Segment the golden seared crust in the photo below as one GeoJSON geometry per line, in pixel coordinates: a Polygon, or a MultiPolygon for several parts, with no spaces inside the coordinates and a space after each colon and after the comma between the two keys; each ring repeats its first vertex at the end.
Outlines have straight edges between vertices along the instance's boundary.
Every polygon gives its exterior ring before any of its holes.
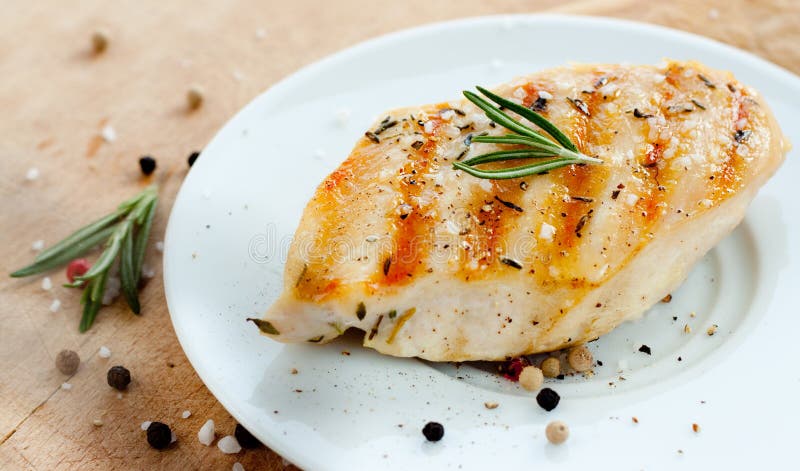
{"type": "Polygon", "coordinates": [[[572,138],[583,153],[603,159],[603,166],[571,166],[534,177],[497,181],[480,180],[451,168],[454,161],[508,146],[467,143],[475,134],[506,134],[467,100],[396,110],[388,113],[358,143],[348,159],[320,185],[306,209],[287,261],[284,294],[266,315],[285,341],[301,341],[320,336],[327,342],[350,326],[367,332],[366,344],[386,353],[440,360],[488,359],[555,349],[603,334],[624,320],[638,315],[681,281],[692,264],[739,222],[751,197],[781,163],[786,149],[780,129],[758,93],[738,83],[730,73],[711,70],[698,63],[669,62],[659,66],[588,65],[549,70],[517,79],[496,89],[497,93],[540,112],[572,138]],[[631,275],[626,270],[648,271],[635,262],[650,246],[684,255],[668,265],[674,274],[636,281],[637,286],[617,285],[631,275]],[[700,230],[703,235],[683,233],[711,212],[727,211],[716,218],[727,223],[700,230]],[[607,292],[613,287],[648,299],[635,301],[626,294],[607,292]]]}

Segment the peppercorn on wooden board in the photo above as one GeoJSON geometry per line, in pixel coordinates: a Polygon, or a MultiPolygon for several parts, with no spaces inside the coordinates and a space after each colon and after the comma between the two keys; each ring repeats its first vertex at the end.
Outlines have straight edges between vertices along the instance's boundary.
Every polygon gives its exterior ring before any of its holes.
{"type": "MultiPolygon", "coordinates": [[[[186,157],[210,139],[218,127],[253,96],[302,65],[355,42],[395,29],[467,15],[546,10],[558,5],[561,12],[597,14],[649,21],[710,36],[753,51],[796,72],[800,72],[800,53],[795,46],[800,39],[800,7],[776,0],[760,2],[687,1],[670,2],[615,0],[596,2],[539,0],[524,5],[514,1],[450,1],[387,5],[342,1],[336,11],[315,8],[315,1],[303,0],[279,8],[254,1],[221,4],[178,1],[165,6],[89,1],[71,9],[58,2],[19,2],[5,7],[0,23],[0,100],[8,118],[0,122],[0,251],[0,271],[7,273],[27,263],[34,255],[30,244],[39,239],[49,244],[104,213],[148,183],[140,174],[137,159],[146,153],[155,157],[158,166],[152,178],[161,183],[161,202],[153,233],[153,241],[161,240],[171,202],[187,170],[186,157]],[[91,53],[90,38],[98,27],[107,30],[108,48],[98,56],[91,53]],[[199,109],[187,113],[186,94],[193,84],[200,85],[204,100],[199,109]],[[25,175],[35,167],[39,177],[28,180],[25,175]]],[[[232,433],[235,423],[203,385],[186,360],[169,323],[160,277],[160,254],[151,245],[146,262],[157,273],[141,293],[143,316],[134,318],[121,300],[102,310],[94,328],[86,334],[78,334],[79,292],[62,288],[63,269],[48,274],[54,287],[43,291],[41,277],[18,280],[0,278],[0,453],[0,469],[127,469],[131,467],[179,469],[226,469],[238,461],[247,469],[284,469],[281,458],[266,449],[227,455],[197,442],[197,432],[208,417],[217,422],[217,438],[232,433]],[[148,447],[140,423],[154,419],[170,424],[179,441],[162,453],[148,447]],[[133,381],[121,398],[106,383],[107,369],[120,364],[130,369],[133,381]],[[55,356],[65,347],[77,351],[83,360],[76,374],[67,378],[55,369],[55,356]],[[109,360],[96,355],[101,344],[112,350],[109,360]],[[49,310],[55,298],[62,302],[56,313],[49,310]],[[69,391],[59,388],[64,381],[73,385],[69,391]],[[183,410],[192,411],[190,418],[180,418],[183,410]]]]}

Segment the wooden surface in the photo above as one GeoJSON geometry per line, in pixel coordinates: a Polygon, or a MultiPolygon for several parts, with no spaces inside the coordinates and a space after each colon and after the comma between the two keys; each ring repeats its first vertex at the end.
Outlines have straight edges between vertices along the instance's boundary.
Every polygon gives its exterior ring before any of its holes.
{"type": "MultiPolygon", "coordinates": [[[[51,244],[80,225],[104,213],[143,185],[136,160],[145,153],[157,158],[162,200],[152,238],[161,241],[172,200],[187,170],[186,156],[201,148],[228,118],[257,94],[301,66],[354,43],[384,33],[429,22],[474,15],[551,10],[570,13],[606,15],[658,23],[702,34],[748,49],[797,73],[800,69],[800,2],[791,0],[747,1],[701,1],[439,0],[411,0],[400,2],[312,1],[188,1],[153,2],[88,0],[84,1],[0,1],[0,137],[0,273],[7,273],[27,263],[34,255],[30,244],[40,238],[51,244]],[[108,50],[96,58],[89,53],[89,36],[97,27],[108,30],[111,40],[108,50]],[[205,88],[205,105],[193,114],[185,111],[184,94],[193,83],[205,88]],[[97,136],[105,123],[118,133],[115,142],[105,143],[97,136]],[[30,182],[24,177],[31,166],[40,169],[40,178],[30,182]]],[[[224,456],[216,447],[201,446],[195,435],[206,418],[215,419],[219,436],[232,433],[235,422],[205,388],[180,349],[169,320],[162,288],[159,253],[151,247],[145,262],[156,270],[156,276],[142,292],[143,316],[133,317],[121,301],[102,310],[90,333],[78,334],[79,292],[62,288],[63,270],[49,273],[55,286],[50,292],[41,289],[41,277],[19,280],[0,277],[0,469],[229,469],[237,460],[247,469],[284,469],[283,459],[266,449],[224,456]],[[179,441],[161,453],[148,447],[139,424],[147,419],[170,423],[179,441]],[[105,382],[106,369],[120,363],[132,371],[133,382],[121,399],[105,382]],[[75,349],[84,361],[76,374],[68,379],[54,368],[55,355],[63,348],[75,349]],[[102,344],[113,350],[111,359],[100,359],[96,352],[102,344]],[[54,297],[63,303],[58,313],[48,310],[54,297]],[[64,380],[74,386],[68,391],[59,389],[64,380]],[[193,414],[186,420],[179,416],[186,409],[193,414]],[[93,426],[93,419],[102,419],[102,427],[93,426]]]]}

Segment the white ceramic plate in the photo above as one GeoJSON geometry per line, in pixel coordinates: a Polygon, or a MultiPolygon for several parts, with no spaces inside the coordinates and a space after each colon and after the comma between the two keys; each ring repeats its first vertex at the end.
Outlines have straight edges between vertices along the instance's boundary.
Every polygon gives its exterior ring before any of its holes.
{"type": "Polygon", "coordinates": [[[547,414],[515,384],[471,366],[435,365],[416,360],[385,357],[361,348],[353,337],[324,346],[283,345],[262,337],[244,318],[262,313],[279,293],[287,248],[303,208],[319,181],[345,158],[354,142],[380,112],[394,107],[457,98],[460,91],[475,84],[493,84],[564,62],[658,63],[663,57],[700,60],[713,67],[728,69],[764,93],[790,138],[800,143],[800,80],[782,69],[746,53],[700,37],[658,27],[604,19],[556,16],[514,16],[478,18],[422,27],[368,41],[301,70],[254,100],[229,122],[210,143],[186,179],[173,208],[167,233],[164,262],[166,293],[174,327],[187,356],[209,389],[242,424],[277,452],[303,468],[335,470],[368,469],[520,469],[524,467],[650,469],[682,466],[698,469],[753,468],[767,469],[790,466],[796,456],[800,387],[797,297],[800,278],[800,228],[795,191],[800,174],[796,151],[757,197],[742,225],[701,261],[670,304],[659,304],[637,322],[625,325],[590,346],[603,365],[592,379],[569,378],[548,383],[563,396],[559,408],[547,414]],[[543,426],[553,418],[567,421],[572,431],[568,443],[558,447],[546,443],[543,426]],[[447,433],[440,443],[426,443],[420,431],[429,419],[443,423],[447,433]],[[343,125],[336,116],[344,107],[353,112],[343,125]],[[652,348],[651,357],[637,351],[642,342],[652,348]],[[720,325],[713,338],[705,334],[710,324],[720,325]],[[499,402],[498,409],[486,410],[486,401],[499,402]],[[682,331],[687,322],[693,329],[689,336],[682,331]]]}

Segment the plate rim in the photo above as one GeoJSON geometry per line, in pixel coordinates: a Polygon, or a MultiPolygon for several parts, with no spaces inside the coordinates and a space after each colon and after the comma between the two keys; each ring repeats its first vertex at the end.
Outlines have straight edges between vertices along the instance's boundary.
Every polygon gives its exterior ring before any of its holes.
{"type": "MultiPolygon", "coordinates": [[[[220,127],[208,142],[207,147],[216,141],[245,114],[268,94],[279,93],[293,82],[314,74],[329,65],[382,46],[389,42],[401,41],[409,37],[434,31],[468,27],[485,23],[489,24],[512,20],[551,22],[574,26],[588,23],[601,27],[618,27],[627,31],[664,37],[676,40],[691,41],[714,52],[753,67],[762,69],[764,74],[800,91],[800,77],[787,69],[750,52],[705,36],[656,24],[603,16],[550,13],[534,13],[530,14],[499,14],[465,17],[428,23],[418,26],[397,30],[361,41],[303,66],[284,77],[255,96],[220,127]]],[[[203,383],[231,416],[260,439],[274,452],[303,468],[315,467],[319,462],[291,446],[276,433],[261,433],[237,404],[236,398],[227,392],[222,384],[206,379],[212,374],[202,366],[202,356],[191,347],[191,343],[177,315],[173,313],[175,306],[170,300],[179,282],[173,282],[171,274],[174,269],[170,262],[171,242],[175,237],[174,211],[185,196],[186,180],[184,180],[175,196],[165,230],[162,265],[165,300],[174,332],[187,359],[203,383]]]]}

